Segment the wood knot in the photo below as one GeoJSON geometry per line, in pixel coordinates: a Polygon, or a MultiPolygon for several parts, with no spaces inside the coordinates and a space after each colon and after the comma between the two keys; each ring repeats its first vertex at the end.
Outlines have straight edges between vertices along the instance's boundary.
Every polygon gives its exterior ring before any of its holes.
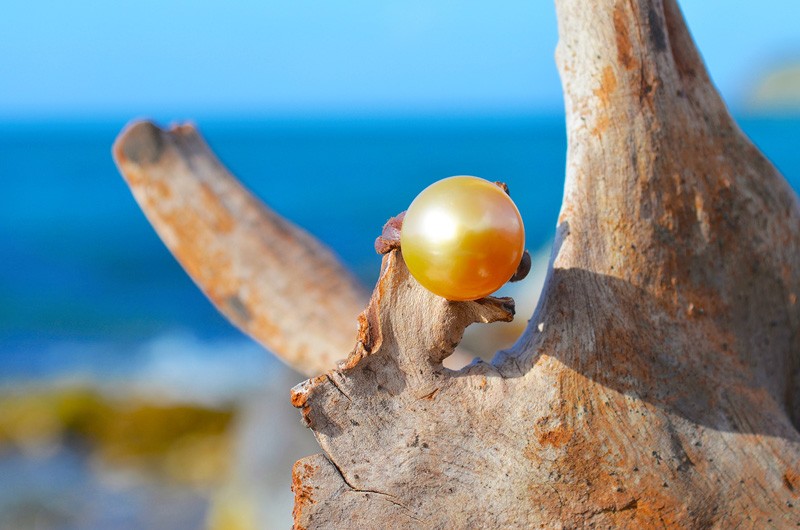
{"type": "Polygon", "coordinates": [[[531,269],[532,265],[532,261],[529,252],[525,250],[522,257],[519,265],[516,272],[514,274],[509,280],[509,282],[517,282],[522,280],[527,277],[531,269]]]}
{"type": "Polygon", "coordinates": [[[376,239],[374,244],[376,252],[380,254],[386,254],[392,250],[400,248],[400,240],[403,221],[406,212],[404,211],[399,214],[389,219],[383,227],[382,234],[376,239]]]}
{"type": "Polygon", "coordinates": [[[161,130],[154,123],[147,121],[143,121],[134,124],[122,135],[117,145],[115,150],[118,155],[121,153],[128,160],[139,165],[152,164],[156,162],[160,157],[164,149],[164,141],[161,130]]]}

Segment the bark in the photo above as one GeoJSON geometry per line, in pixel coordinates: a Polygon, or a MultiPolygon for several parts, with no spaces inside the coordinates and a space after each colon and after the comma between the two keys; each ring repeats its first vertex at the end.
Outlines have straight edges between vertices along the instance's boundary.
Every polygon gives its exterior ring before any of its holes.
{"type": "Polygon", "coordinates": [[[389,250],[369,306],[362,315],[357,345],[344,365],[294,388],[291,396],[324,451],[294,465],[295,528],[445,528],[576,527],[685,528],[784,527],[800,525],[800,399],[798,395],[800,356],[800,205],[786,182],[736,126],[710,81],[674,0],[631,0],[588,4],[579,0],[556,0],[561,38],[556,52],[565,91],[569,145],[565,193],[548,277],[540,303],[521,340],[509,351],[499,353],[491,363],[477,362],[456,373],[441,366],[469,323],[511,318],[512,306],[507,299],[453,304],[428,293],[407,274],[400,249],[389,250]]]}
{"type": "Polygon", "coordinates": [[[356,318],[369,297],[328,248],[301,229],[279,216],[250,194],[218,161],[192,125],[182,125],[165,132],[149,122],[135,122],[119,135],[113,150],[115,160],[141,208],[168,248],[219,311],[235,325],[299,371],[311,376],[328,370],[351,349],[356,336],[356,318]]]}

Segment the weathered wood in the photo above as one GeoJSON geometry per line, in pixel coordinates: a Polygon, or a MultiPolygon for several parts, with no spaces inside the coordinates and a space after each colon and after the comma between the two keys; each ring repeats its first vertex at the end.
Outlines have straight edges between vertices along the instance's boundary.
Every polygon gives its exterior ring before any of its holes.
{"type": "MultiPolygon", "coordinates": [[[[228,320],[299,372],[312,376],[333,368],[351,350],[356,336],[357,316],[368,300],[367,292],[341,264],[323,243],[268,208],[223,167],[193,125],[184,125],[162,130],[152,122],[139,121],[129,124],[119,136],[113,148],[115,161],[139,205],[169,250],[215,306],[228,320]]],[[[475,354],[461,346],[445,363],[450,368],[465,366],[475,354]]]]}
{"type": "Polygon", "coordinates": [[[456,373],[443,368],[440,361],[454,348],[468,323],[509,317],[508,307],[498,300],[452,304],[427,292],[408,275],[398,249],[385,255],[383,272],[361,321],[358,345],[344,366],[295,387],[292,397],[325,453],[299,461],[294,470],[295,528],[364,528],[534,528],[788,527],[800,524],[800,373],[800,205],[786,182],[736,126],[711,83],[674,0],[639,0],[593,3],[557,0],[560,37],[557,56],[566,95],[569,148],[565,192],[549,276],[539,306],[520,342],[488,363],[477,362],[456,373]]]}
{"type": "Polygon", "coordinates": [[[330,369],[351,350],[356,336],[356,318],[368,299],[366,293],[328,248],[301,229],[279,216],[254,197],[225,169],[191,125],[176,126],[166,132],[149,122],[135,122],[119,135],[113,150],[115,160],[141,208],[168,248],[214,305],[235,325],[300,372],[315,375],[330,369]]]}

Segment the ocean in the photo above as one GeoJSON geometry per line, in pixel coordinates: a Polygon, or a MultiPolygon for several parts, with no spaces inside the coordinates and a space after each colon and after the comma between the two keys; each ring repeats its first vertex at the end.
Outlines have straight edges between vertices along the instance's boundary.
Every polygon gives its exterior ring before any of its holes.
{"type": "MultiPolygon", "coordinates": [[[[103,122],[20,122],[0,124],[0,383],[39,380],[76,374],[99,378],[126,377],[132,373],[151,373],[155,362],[163,373],[229,381],[234,386],[250,376],[255,386],[273,362],[220,316],[167,251],[141,213],[111,160],[110,147],[125,121],[108,120],[103,122]],[[186,366],[195,366],[193,374],[186,375],[186,366]]],[[[225,165],[272,208],[326,242],[367,286],[377,278],[380,261],[372,247],[386,219],[406,208],[415,195],[429,183],[449,175],[470,174],[507,183],[525,221],[529,249],[538,249],[552,238],[563,190],[566,144],[563,116],[351,119],[201,120],[196,124],[225,165]]],[[[800,187],[800,119],[755,118],[741,118],[740,124],[796,189],[800,187]]]]}

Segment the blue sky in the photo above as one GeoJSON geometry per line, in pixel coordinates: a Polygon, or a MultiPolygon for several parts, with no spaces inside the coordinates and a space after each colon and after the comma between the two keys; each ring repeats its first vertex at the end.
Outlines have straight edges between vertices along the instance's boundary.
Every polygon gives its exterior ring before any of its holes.
{"type": "MultiPolygon", "coordinates": [[[[561,89],[552,57],[557,38],[554,6],[551,0],[509,0],[498,2],[471,0],[344,0],[340,1],[280,0],[252,0],[235,2],[140,0],[67,2],[28,0],[5,4],[0,24],[0,117],[148,115],[168,118],[209,115],[404,112],[517,112],[560,111],[561,89]]],[[[743,101],[759,76],[783,62],[800,59],[800,3],[796,0],[731,1],[727,0],[685,0],[683,9],[717,84],[734,108],[743,101]]]]}

